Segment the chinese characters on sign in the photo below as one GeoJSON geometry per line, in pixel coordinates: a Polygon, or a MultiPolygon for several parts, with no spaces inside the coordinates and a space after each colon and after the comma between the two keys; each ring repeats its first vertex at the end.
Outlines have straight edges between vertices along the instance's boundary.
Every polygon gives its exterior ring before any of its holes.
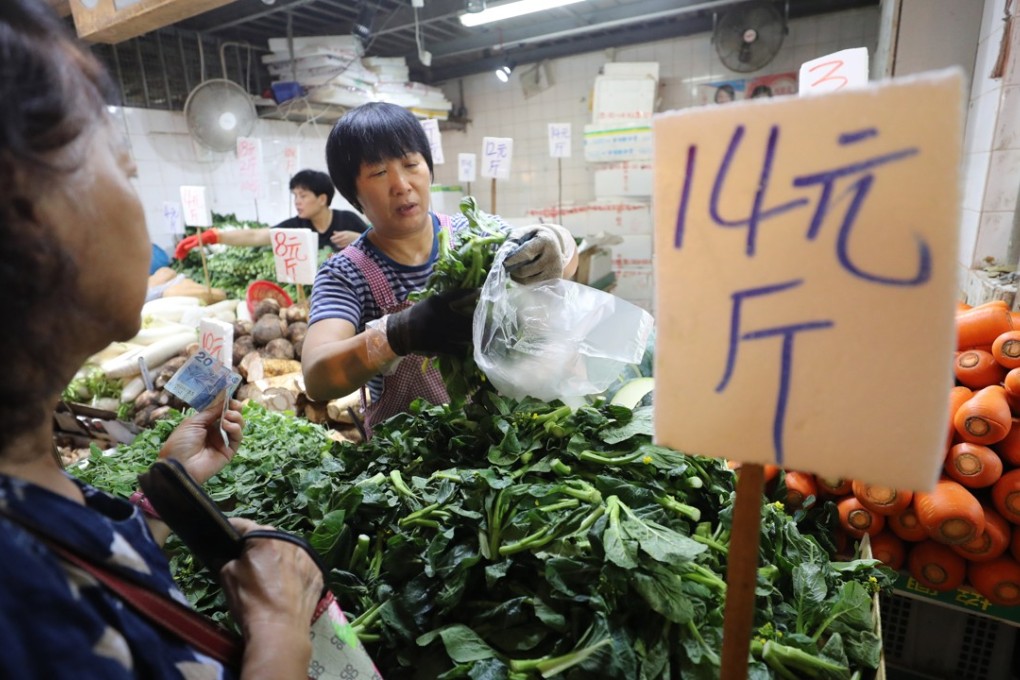
{"type": "Polygon", "coordinates": [[[262,145],[260,139],[251,137],[238,137],[236,144],[236,149],[239,165],[240,183],[239,188],[253,198],[257,199],[261,197],[263,188],[262,177],[262,145]]]}
{"type": "Polygon", "coordinates": [[[200,227],[212,227],[211,214],[207,206],[204,186],[181,186],[180,191],[184,222],[187,226],[200,227]]]}
{"type": "Polygon", "coordinates": [[[271,229],[271,236],[277,280],[284,283],[305,284],[313,284],[317,269],[317,249],[318,237],[316,233],[307,229],[271,229]]]}
{"type": "Polygon", "coordinates": [[[288,178],[293,177],[298,171],[300,167],[300,148],[295,145],[287,145],[283,151],[283,158],[285,173],[288,178]]]}
{"type": "Polygon", "coordinates": [[[784,467],[912,489],[931,488],[941,467],[951,373],[948,360],[955,343],[953,320],[957,229],[961,78],[958,73],[817,97],[691,110],[656,119],[655,199],[658,336],[655,378],[673,387],[656,398],[656,436],[659,442],[687,452],[784,467]],[[923,343],[916,340],[918,328],[926,329],[923,343]]]}
{"type": "Polygon", "coordinates": [[[425,119],[420,121],[428,139],[433,160],[434,165],[444,164],[444,158],[441,133],[439,129],[439,122],[435,119],[425,119]]]}
{"type": "Polygon", "coordinates": [[[232,366],[233,324],[217,319],[206,318],[200,320],[199,329],[199,335],[200,349],[204,350],[212,357],[227,367],[232,366]]]}
{"type": "Polygon", "coordinates": [[[548,123],[549,149],[549,153],[551,157],[558,158],[569,158],[571,155],[571,123],[548,123]]]}
{"type": "Polygon", "coordinates": [[[182,213],[181,204],[173,201],[164,201],[162,213],[165,228],[167,232],[175,236],[181,236],[184,232],[184,226],[182,218],[182,213]]]}
{"type": "Polygon", "coordinates": [[[470,153],[460,153],[458,156],[458,182],[474,182],[476,179],[476,170],[477,158],[476,154],[470,153]]]}
{"type": "Polygon", "coordinates": [[[513,147],[513,138],[484,137],[480,173],[482,177],[498,179],[509,179],[513,147]]]}

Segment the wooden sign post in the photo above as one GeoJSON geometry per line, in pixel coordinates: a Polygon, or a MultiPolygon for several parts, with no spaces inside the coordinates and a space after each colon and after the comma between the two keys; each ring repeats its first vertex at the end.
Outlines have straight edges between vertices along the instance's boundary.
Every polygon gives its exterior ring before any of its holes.
{"type": "Polygon", "coordinates": [[[548,128],[550,156],[557,159],[558,192],[557,197],[557,222],[562,221],[562,159],[571,157],[571,123],[549,123],[548,128]]]}
{"type": "Polygon", "coordinates": [[[654,121],[656,151],[654,192],[657,337],[654,372],[660,385],[655,402],[656,443],[692,453],[741,461],[731,546],[748,549],[730,554],[722,678],[745,678],[753,610],[763,464],[906,489],[925,490],[933,487],[942,465],[955,340],[956,246],[960,205],[959,168],[962,133],[962,76],[957,69],[904,81],[834,92],[825,96],[751,101],[662,115],[654,121]]]}
{"type": "Polygon", "coordinates": [[[466,184],[467,188],[465,194],[471,196],[471,185],[476,179],[477,155],[472,153],[460,153],[458,156],[458,181],[466,184]]]}
{"type": "Polygon", "coordinates": [[[497,214],[496,193],[496,180],[501,179],[509,179],[513,150],[513,138],[483,137],[483,151],[481,161],[481,176],[491,178],[491,213],[497,214]]]}
{"type": "Polygon", "coordinates": [[[206,202],[206,188],[202,186],[189,186],[181,185],[180,190],[181,202],[183,210],[183,218],[185,225],[196,227],[198,231],[199,241],[199,251],[202,263],[204,281],[210,300],[212,295],[205,248],[201,240],[203,228],[212,227],[211,213],[206,202]]]}

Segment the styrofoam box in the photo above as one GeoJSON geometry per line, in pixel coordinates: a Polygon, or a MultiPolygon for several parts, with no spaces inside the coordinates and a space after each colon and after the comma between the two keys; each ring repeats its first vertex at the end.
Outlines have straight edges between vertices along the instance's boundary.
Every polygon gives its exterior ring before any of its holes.
{"type": "Polygon", "coordinates": [[[533,210],[527,214],[531,223],[541,219],[560,224],[568,229],[576,236],[582,237],[603,232],[620,235],[635,234],[651,234],[653,227],[650,205],[648,203],[628,201],[598,201],[586,205],[566,207],[559,211],[555,206],[544,210],[533,210]]]}
{"type": "MultiPolygon", "coordinates": [[[[293,48],[296,53],[308,48],[320,46],[352,51],[362,55],[364,50],[361,41],[352,35],[333,35],[331,36],[293,37],[293,48]]],[[[267,39],[270,52],[285,53],[289,51],[287,37],[267,39]]]]}
{"type": "Polygon", "coordinates": [[[594,170],[594,184],[595,196],[600,199],[615,197],[651,197],[653,187],[653,166],[649,163],[627,162],[620,162],[607,167],[594,170]]]}

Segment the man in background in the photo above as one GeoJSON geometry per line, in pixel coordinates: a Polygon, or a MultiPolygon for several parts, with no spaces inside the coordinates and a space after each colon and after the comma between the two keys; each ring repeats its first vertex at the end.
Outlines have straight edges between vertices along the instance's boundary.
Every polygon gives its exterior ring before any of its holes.
{"type": "MultiPolygon", "coordinates": [[[[335,192],[332,182],[326,173],[313,170],[302,170],[293,176],[289,184],[297,214],[271,228],[310,229],[318,233],[318,248],[330,248],[337,253],[358,238],[368,227],[355,212],[336,210],[329,208],[335,192]]],[[[231,246],[269,246],[271,242],[271,229],[249,229],[221,230],[213,228],[185,238],[178,243],[175,250],[175,259],[184,259],[191,250],[201,244],[221,244],[231,246]]]]}

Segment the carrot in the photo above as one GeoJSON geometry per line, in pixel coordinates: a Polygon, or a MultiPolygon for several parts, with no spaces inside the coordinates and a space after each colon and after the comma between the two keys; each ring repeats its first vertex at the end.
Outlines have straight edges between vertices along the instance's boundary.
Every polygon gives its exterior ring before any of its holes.
{"type": "Polygon", "coordinates": [[[1003,381],[1007,372],[1005,368],[998,363],[991,352],[979,349],[971,349],[960,353],[956,358],[954,364],[954,374],[958,382],[972,389],[976,390],[992,385],[997,385],[1003,381]]]}
{"type": "Polygon", "coordinates": [[[949,545],[966,543],[984,531],[984,516],[980,503],[969,490],[958,483],[949,479],[944,478],[938,481],[932,492],[917,492],[914,505],[919,520],[933,540],[949,545]]]}
{"type": "Polygon", "coordinates": [[[954,427],[963,440],[976,444],[989,445],[1000,441],[1006,437],[1012,424],[1012,418],[1003,387],[994,385],[978,391],[958,409],[954,418],[954,427]]]}
{"type": "Polygon", "coordinates": [[[852,493],[864,507],[877,514],[888,516],[898,513],[910,505],[913,494],[908,490],[898,490],[890,487],[867,484],[855,479],[852,483],[852,493]]]}
{"type": "MultiPolygon", "coordinates": [[[[766,484],[774,480],[778,475],[780,469],[778,466],[770,464],[766,464],[763,466],[764,470],[764,480],[766,484]]],[[[741,463],[737,461],[727,460],[726,464],[728,468],[736,472],[741,468],[741,463]]]]}
{"type": "Polygon", "coordinates": [[[968,560],[974,562],[982,562],[994,559],[1005,553],[1010,543],[1012,533],[1010,524],[991,507],[983,506],[985,517],[985,530],[982,534],[968,542],[963,544],[950,546],[956,553],[968,560]]]}
{"type": "Polygon", "coordinates": [[[840,497],[851,493],[852,480],[840,478],[828,478],[816,476],[816,482],[819,492],[832,497],[840,497]]]}
{"type": "Polygon", "coordinates": [[[1020,524],[1020,467],[1002,475],[992,488],[992,499],[995,507],[1002,516],[1013,524],[1020,524]]]}
{"type": "Polygon", "coordinates": [[[956,433],[954,422],[955,415],[961,405],[973,396],[973,392],[970,388],[963,386],[953,386],[950,391],[949,430],[947,441],[947,448],[952,445],[952,440],[956,433]]]}
{"type": "Polygon", "coordinates": [[[1013,330],[1000,334],[992,344],[991,353],[998,364],[1007,369],[1011,369],[1020,367],[1020,331],[1016,330],[1013,330]]]}
{"type": "Polygon", "coordinates": [[[840,526],[851,536],[858,539],[867,533],[873,535],[881,531],[884,526],[885,520],[884,516],[875,513],[865,508],[855,496],[848,496],[839,501],[837,505],[840,526]]]}
{"type": "Polygon", "coordinates": [[[1010,552],[1014,559],[1020,561],[1020,530],[1013,526],[1010,544],[1010,552]]]}
{"type": "Polygon", "coordinates": [[[1004,464],[1012,466],[1020,466],[1020,418],[1013,417],[1011,420],[1011,427],[1009,432],[1005,438],[992,446],[993,450],[999,455],[1004,464]]]}
{"type": "Polygon", "coordinates": [[[911,550],[907,561],[908,571],[912,577],[926,587],[943,592],[954,590],[963,584],[966,574],[966,563],[964,559],[951,550],[948,546],[929,540],[915,545],[911,550]]]}
{"type": "Polygon", "coordinates": [[[906,550],[902,540],[887,530],[884,530],[870,537],[872,555],[877,559],[897,571],[901,569],[906,559],[906,550]]]}
{"type": "Polygon", "coordinates": [[[1001,477],[1003,470],[1002,460],[995,451],[985,446],[965,442],[953,445],[945,459],[944,468],[946,475],[968,488],[975,489],[991,486],[1001,477]]]}
{"type": "Polygon", "coordinates": [[[956,314],[957,347],[961,349],[981,345],[991,344],[1000,334],[1013,329],[1013,321],[1008,308],[1004,301],[993,301],[956,314]]]}
{"type": "Polygon", "coordinates": [[[1008,556],[1002,556],[986,562],[977,562],[971,563],[967,571],[968,581],[983,596],[994,604],[1002,606],[1013,606],[1020,605],[1020,563],[1008,556]]]}
{"type": "Polygon", "coordinates": [[[786,489],[786,495],[784,499],[784,504],[791,509],[803,508],[807,509],[814,505],[819,495],[813,474],[794,471],[786,471],[783,478],[786,489]]]}
{"type": "Polygon", "coordinates": [[[956,312],[959,313],[972,309],[972,306],[964,301],[957,300],[956,303],[956,312]]]}
{"type": "Polygon", "coordinates": [[[1003,381],[1003,386],[1005,390],[1009,407],[1014,415],[1020,416],[1020,368],[1009,370],[1003,381]]]}
{"type": "Polygon", "coordinates": [[[920,542],[928,539],[928,535],[926,530],[917,517],[916,511],[912,505],[899,513],[888,517],[887,524],[894,534],[905,541],[914,542],[920,542]]]}

